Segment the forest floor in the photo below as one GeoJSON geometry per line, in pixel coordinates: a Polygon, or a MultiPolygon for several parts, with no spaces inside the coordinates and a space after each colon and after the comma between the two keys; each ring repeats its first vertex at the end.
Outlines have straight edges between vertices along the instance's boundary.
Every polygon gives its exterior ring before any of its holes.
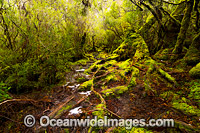
{"type": "MultiPolygon", "coordinates": [[[[161,78],[156,74],[152,72],[150,88],[154,88],[148,90],[145,86],[147,75],[150,65],[138,66],[140,65],[134,65],[132,61],[128,60],[115,62],[116,56],[105,54],[99,54],[98,57],[90,56],[91,58],[86,61],[82,60],[77,63],[80,65],[75,65],[73,71],[66,74],[66,84],[54,87],[50,90],[36,90],[23,94],[14,96],[15,99],[9,100],[1,104],[1,116],[4,121],[1,121],[1,131],[22,132],[45,132],[43,131],[52,132],[89,132],[93,131],[100,132],[148,132],[199,132],[198,125],[200,121],[199,116],[194,113],[188,113],[188,111],[182,110],[173,105],[173,101],[174,97],[181,99],[179,95],[172,94],[171,91],[176,92],[182,92],[182,86],[176,86],[175,83],[167,83],[170,78],[165,80],[166,76],[161,76],[161,78]],[[43,128],[39,126],[40,117],[46,115],[52,118],[84,119],[89,115],[91,119],[95,116],[101,117],[106,115],[110,118],[139,119],[143,119],[147,120],[152,119],[174,119],[175,123],[175,127],[170,128],[168,127],[146,127],[144,128],[140,127],[136,128],[134,127],[130,130],[126,130],[125,128],[115,127],[70,127],[66,128],[62,127],[51,127],[43,128]],[[29,114],[33,115],[36,119],[36,125],[32,128],[27,128],[23,122],[24,117],[29,114]],[[79,112],[73,112],[74,107],[76,109],[80,108],[79,112]],[[166,97],[166,92],[169,92],[166,97]]],[[[183,82],[187,82],[191,80],[187,73],[171,71],[169,67],[165,67],[165,71],[171,74],[176,80],[177,84],[182,84],[183,82]]],[[[193,102],[188,104],[193,107],[199,107],[193,102]]],[[[169,63],[165,62],[165,65],[171,66],[169,63]]],[[[185,95],[183,92],[181,96],[185,95]]]]}

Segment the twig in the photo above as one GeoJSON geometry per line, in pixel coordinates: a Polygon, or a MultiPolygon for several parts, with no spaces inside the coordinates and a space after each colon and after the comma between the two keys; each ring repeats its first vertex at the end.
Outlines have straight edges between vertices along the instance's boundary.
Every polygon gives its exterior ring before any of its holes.
{"type": "Polygon", "coordinates": [[[164,3],[175,5],[179,5],[184,2],[186,1],[179,2],[181,3],[176,3],[165,1],[163,0],[164,3]]]}
{"type": "Polygon", "coordinates": [[[61,105],[48,115],[50,117],[51,115],[51,117],[55,115],[56,111],[57,113],[58,111],[59,110],[65,105],[72,100],[75,96],[74,95],[70,97],[69,100],[68,100],[61,105]]]}
{"type": "Polygon", "coordinates": [[[113,130],[117,127],[111,127],[107,129],[106,132],[106,133],[110,133],[114,131],[113,130]]]}
{"type": "Polygon", "coordinates": [[[137,68],[141,71],[145,72],[145,70],[143,70],[143,69],[139,67],[134,64],[131,65],[137,68]]]}
{"type": "Polygon", "coordinates": [[[114,115],[119,118],[122,118],[120,116],[108,109],[103,107],[103,109],[107,110],[108,112],[114,115]]]}
{"type": "Polygon", "coordinates": [[[96,74],[101,68],[100,66],[94,74],[93,73],[92,82],[91,91],[92,91],[97,95],[100,97],[101,101],[102,104],[106,105],[106,103],[104,99],[101,94],[94,90],[94,78],[96,74]]]}
{"type": "Polygon", "coordinates": [[[0,103],[0,106],[6,103],[11,102],[38,102],[40,101],[36,101],[31,99],[10,99],[12,100],[7,100],[3,102],[0,103]]]}
{"type": "Polygon", "coordinates": [[[114,70],[118,68],[119,67],[115,67],[113,70],[99,76],[93,78],[97,79],[105,76],[109,74],[114,71],[114,70]]]}
{"type": "Polygon", "coordinates": [[[174,124],[181,125],[181,127],[184,127],[191,130],[196,131],[200,131],[200,128],[196,127],[193,126],[182,121],[178,120],[175,119],[174,122],[176,123],[174,124]]]}

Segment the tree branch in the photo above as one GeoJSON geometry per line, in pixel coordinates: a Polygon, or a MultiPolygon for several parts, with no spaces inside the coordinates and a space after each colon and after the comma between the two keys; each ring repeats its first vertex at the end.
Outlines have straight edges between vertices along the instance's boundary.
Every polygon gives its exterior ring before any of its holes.
{"type": "Polygon", "coordinates": [[[131,0],[129,0],[141,10],[139,11],[143,11],[142,7],[139,6],[135,1],[131,0]]]}

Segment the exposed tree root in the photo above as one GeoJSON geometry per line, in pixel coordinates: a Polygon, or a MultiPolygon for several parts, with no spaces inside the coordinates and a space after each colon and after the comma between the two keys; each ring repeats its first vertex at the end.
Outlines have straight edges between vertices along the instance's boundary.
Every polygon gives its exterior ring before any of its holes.
{"type": "Polygon", "coordinates": [[[10,99],[12,100],[7,100],[0,103],[0,106],[7,103],[14,102],[31,102],[35,103],[40,102],[48,102],[50,101],[46,101],[40,100],[41,101],[36,101],[32,99],[10,99]]]}

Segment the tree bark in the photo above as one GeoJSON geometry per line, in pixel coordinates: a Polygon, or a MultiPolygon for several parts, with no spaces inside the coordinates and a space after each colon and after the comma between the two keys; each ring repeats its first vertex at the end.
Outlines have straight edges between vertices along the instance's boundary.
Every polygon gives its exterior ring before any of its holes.
{"type": "Polygon", "coordinates": [[[187,3],[184,16],[182,20],[181,25],[180,31],[178,35],[175,47],[172,53],[175,54],[180,54],[182,51],[183,47],[183,43],[186,37],[187,30],[189,26],[190,22],[191,14],[193,8],[194,0],[191,0],[187,1],[187,3]]]}

